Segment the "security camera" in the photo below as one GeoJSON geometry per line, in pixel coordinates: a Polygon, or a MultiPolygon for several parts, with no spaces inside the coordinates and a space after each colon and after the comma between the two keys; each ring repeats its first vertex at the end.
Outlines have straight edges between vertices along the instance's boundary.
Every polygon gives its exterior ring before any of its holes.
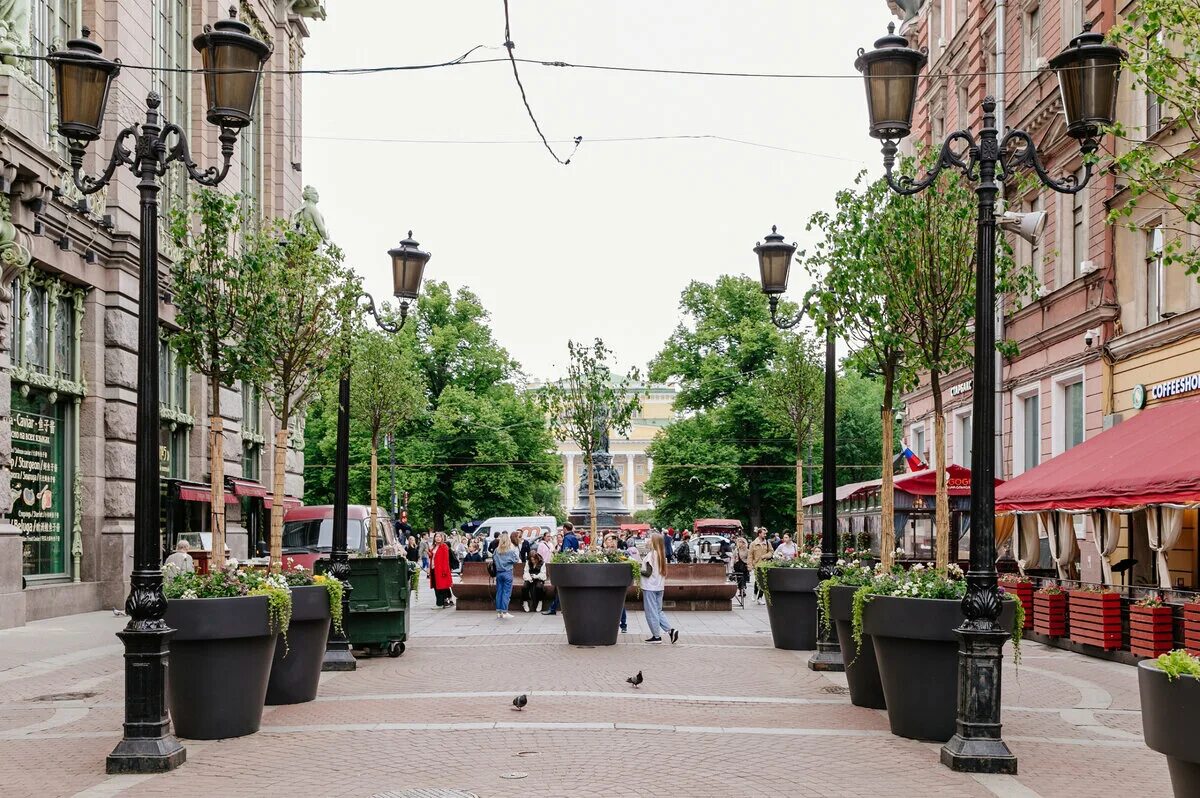
{"type": "Polygon", "coordinates": [[[1084,342],[1085,346],[1090,348],[1098,342],[1100,335],[1099,329],[1087,329],[1084,334],[1084,342]]]}

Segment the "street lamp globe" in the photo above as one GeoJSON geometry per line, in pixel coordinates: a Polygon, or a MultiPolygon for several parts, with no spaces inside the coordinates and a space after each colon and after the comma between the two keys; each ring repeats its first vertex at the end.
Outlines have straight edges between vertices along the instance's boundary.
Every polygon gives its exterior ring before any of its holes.
{"type": "Polygon", "coordinates": [[[81,38],[70,40],[66,50],[52,51],[48,57],[54,72],[57,90],[58,130],[66,139],[87,143],[99,139],[111,82],[120,70],[120,63],[103,58],[101,46],[90,39],[90,29],[84,26],[81,38]]]}
{"type": "Polygon", "coordinates": [[[412,231],[408,231],[408,238],[401,241],[399,245],[388,252],[392,260],[394,296],[401,301],[402,311],[406,310],[409,302],[415,300],[419,292],[425,267],[431,257],[430,253],[419,250],[419,244],[412,237],[412,231]]]}
{"type": "Polygon", "coordinates": [[[1065,49],[1050,61],[1050,66],[1057,72],[1067,125],[1067,134],[1082,141],[1097,139],[1103,127],[1112,123],[1115,113],[1121,63],[1127,55],[1119,47],[1104,44],[1104,35],[1091,31],[1092,23],[1084,23],[1082,33],[1073,39],[1065,49]]]}
{"type": "Polygon", "coordinates": [[[205,28],[193,41],[194,48],[201,54],[208,108],[207,121],[221,128],[242,129],[251,123],[257,96],[262,67],[270,55],[272,46],[251,35],[251,28],[236,17],[237,7],[230,7],[230,17],[205,28]]]}
{"type": "Polygon", "coordinates": [[[864,75],[870,122],[870,135],[876,139],[891,140],[903,139],[910,134],[919,72],[927,61],[926,53],[908,47],[908,41],[904,36],[896,35],[894,23],[888,23],[888,35],[877,40],[873,51],[865,52],[860,48],[854,67],[864,75]]]}
{"type": "Polygon", "coordinates": [[[753,248],[758,257],[762,290],[769,296],[776,297],[786,291],[791,263],[797,247],[793,244],[786,244],[783,236],[777,233],[777,227],[772,225],[772,232],[753,248]]]}

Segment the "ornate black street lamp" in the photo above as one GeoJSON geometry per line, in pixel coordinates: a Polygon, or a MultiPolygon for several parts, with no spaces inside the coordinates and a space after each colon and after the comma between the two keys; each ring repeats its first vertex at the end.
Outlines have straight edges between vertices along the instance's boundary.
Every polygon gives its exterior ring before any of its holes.
{"type": "MultiPolygon", "coordinates": [[[[332,534],[329,572],[344,583],[342,601],[344,618],[348,618],[352,587],[349,581],[350,571],[347,548],[349,448],[350,366],[350,341],[347,335],[343,341],[343,365],[339,380],[336,439],[332,534]]],[[[410,303],[418,297],[425,266],[432,255],[421,251],[410,230],[408,237],[388,252],[392,262],[394,295],[400,302],[400,323],[391,323],[381,318],[369,293],[359,297],[367,302],[363,308],[369,311],[380,328],[391,334],[399,333],[406,323],[410,303]]],[[[323,671],[348,671],[356,669],[350,641],[331,626],[323,666],[323,671]]],[[[374,535],[376,530],[367,530],[367,534],[374,535]]]]}
{"type": "MultiPolygon", "coordinates": [[[[819,568],[819,579],[824,580],[832,577],[837,558],[836,489],[836,373],[835,338],[832,324],[826,324],[823,435],[824,433],[821,562],[819,568]]],[[[761,289],[768,296],[773,324],[781,329],[792,329],[800,323],[809,310],[807,305],[792,319],[780,319],[777,314],[780,297],[786,289],[792,261],[797,247],[793,244],[787,244],[774,225],[772,232],[753,248],[759,260],[761,289]]],[[[827,630],[821,632],[816,649],[808,664],[813,671],[843,671],[844,667],[839,646],[832,631],[832,624],[827,624],[827,630]]],[[[797,528],[798,544],[802,545],[803,530],[797,528]]]]}
{"type": "Polygon", "coordinates": [[[123,738],[106,760],[108,773],[150,773],[171,770],[186,760],[186,751],[172,733],[165,703],[166,662],[172,630],[163,621],[166,603],[162,588],[160,532],[158,335],[158,182],[171,162],[181,162],[191,179],[208,186],[218,185],[228,173],[239,130],[251,122],[262,67],[272,51],[269,45],[253,37],[231,8],[231,17],[206,28],[193,42],[204,63],[209,122],[220,127],[222,165],[201,170],[192,159],[184,129],[159,117],[160,96],[152,91],[147,98],[145,123],[126,127],[118,133],[109,162],[98,179],[81,173],[87,144],[99,139],[111,83],[120,70],[120,63],[106,59],[86,28],[64,51],[52,51],[49,56],[57,86],[58,131],[67,140],[74,183],[83,194],[92,194],[108,184],[119,166],[129,166],[139,180],[140,211],[139,314],[134,529],[134,565],[126,608],[130,621],[118,635],[125,647],[125,717],[123,738]]]}
{"type": "Polygon", "coordinates": [[[895,192],[911,196],[935,183],[942,168],[955,167],[976,183],[978,202],[974,344],[974,376],[972,460],[970,559],[963,609],[966,619],[961,629],[956,734],[942,747],[941,762],[952,769],[969,772],[1016,773],[1018,762],[1001,738],[1001,650],[1010,633],[996,622],[1002,608],[995,567],[994,508],[995,435],[995,374],[989,354],[995,350],[995,203],[999,187],[1013,178],[1019,169],[1032,169],[1044,185],[1060,193],[1073,194],[1083,189],[1090,179],[1102,129],[1114,119],[1122,50],[1104,44],[1103,35],[1091,32],[1091,24],[1049,63],[1058,76],[1069,136],[1078,139],[1085,165],[1082,181],[1071,174],[1059,181],[1050,176],[1041,162],[1031,135],[1021,130],[998,131],[995,126],[995,100],[989,96],[982,102],[983,125],[977,137],[967,130],[952,132],[942,145],[937,162],[923,179],[893,174],[899,141],[910,133],[919,71],[926,62],[925,53],[909,48],[906,38],[894,34],[894,24],[869,53],[861,50],[855,65],[865,77],[871,136],[882,140],[886,179],[895,192]]]}

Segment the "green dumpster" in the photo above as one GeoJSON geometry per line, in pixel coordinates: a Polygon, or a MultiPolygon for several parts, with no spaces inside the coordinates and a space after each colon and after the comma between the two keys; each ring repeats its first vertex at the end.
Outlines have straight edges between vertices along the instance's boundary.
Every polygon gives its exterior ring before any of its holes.
{"type": "MultiPolygon", "coordinates": [[[[408,631],[408,605],[410,584],[409,563],[405,557],[349,558],[350,572],[349,581],[351,586],[349,615],[344,621],[345,630],[353,647],[364,650],[369,654],[386,652],[395,658],[404,652],[408,631]]],[[[320,559],[314,565],[315,573],[324,573],[330,569],[329,559],[320,559]]]]}

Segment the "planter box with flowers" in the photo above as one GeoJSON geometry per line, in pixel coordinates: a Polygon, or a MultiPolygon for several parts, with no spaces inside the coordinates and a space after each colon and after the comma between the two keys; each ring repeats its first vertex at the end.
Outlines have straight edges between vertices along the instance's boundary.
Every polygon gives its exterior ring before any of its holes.
{"type": "Polygon", "coordinates": [[[1069,591],[1068,596],[1070,631],[1070,639],[1074,642],[1089,645],[1108,650],[1122,648],[1121,597],[1119,593],[1105,590],[1082,589],[1069,591]]]}
{"type": "MultiPolygon", "coordinates": [[[[872,637],[891,730],[896,735],[919,740],[948,741],[955,732],[958,690],[959,637],[956,630],[966,622],[961,603],[967,588],[961,568],[953,564],[945,571],[917,565],[900,574],[884,574],[855,591],[852,607],[853,627],[856,646],[865,634],[872,637]]],[[[1023,605],[1013,597],[1004,595],[998,624],[1012,634],[1015,658],[1019,660],[1019,647],[1024,628],[1023,605]]]]}
{"type": "Polygon", "coordinates": [[[1183,605],[1184,637],[1185,648],[1192,654],[1200,657],[1200,599],[1183,605]]]}
{"type": "Polygon", "coordinates": [[[1166,605],[1159,596],[1149,596],[1140,600],[1130,607],[1130,649],[1132,653],[1147,657],[1157,657],[1170,651],[1173,647],[1174,630],[1173,607],[1166,605]]]}
{"type": "Polygon", "coordinates": [[[1047,585],[1033,592],[1034,620],[1034,631],[1038,634],[1055,637],[1064,636],[1066,632],[1066,596],[1062,589],[1054,585],[1047,585]]]}
{"type": "Polygon", "coordinates": [[[291,590],[292,600],[292,614],[286,637],[277,644],[271,670],[265,702],[269,705],[295,704],[315,700],[331,624],[343,634],[342,604],[343,584],[329,574],[313,574],[301,565],[289,563],[289,568],[282,573],[291,590]]]}
{"type": "Polygon", "coordinates": [[[820,549],[801,550],[795,558],[788,560],[771,559],[759,563],[755,570],[756,583],[763,586],[768,608],[768,614],[774,647],[785,650],[815,650],[817,635],[817,609],[816,590],[819,582],[818,571],[821,555],[820,549]]]}
{"type": "Polygon", "coordinates": [[[832,623],[841,650],[851,702],[856,706],[875,709],[887,709],[879,673],[873,641],[870,635],[860,634],[861,645],[856,646],[853,627],[853,596],[858,589],[873,582],[875,577],[875,568],[852,558],[838,563],[831,578],[819,583],[817,590],[820,623],[824,632],[832,623]]]}
{"type": "Polygon", "coordinates": [[[559,552],[554,555],[548,569],[550,580],[555,587],[561,604],[567,640],[570,645],[583,646],[615,645],[619,635],[620,616],[624,607],[627,589],[634,583],[639,565],[618,552],[585,550],[576,552],[559,552]]]}
{"type": "Polygon", "coordinates": [[[168,601],[164,622],[175,631],[170,643],[166,700],[177,736],[191,739],[226,739],[254,733],[260,726],[277,640],[289,627],[292,611],[292,594],[284,577],[251,570],[239,570],[237,561],[230,559],[224,569],[207,573],[168,573],[163,590],[168,601]]]}
{"type": "Polygon", "coordinates": [[[1034,625],[1034,603],[1033,598],[1034,590],[1032,581],[1026,577],[1015,575],[1011,575],[1000,579],[1000,587],[1006,593],[1012,595],[1021,602],[1025,615],[1024,629],[1032,629],[1034,625]]]}

